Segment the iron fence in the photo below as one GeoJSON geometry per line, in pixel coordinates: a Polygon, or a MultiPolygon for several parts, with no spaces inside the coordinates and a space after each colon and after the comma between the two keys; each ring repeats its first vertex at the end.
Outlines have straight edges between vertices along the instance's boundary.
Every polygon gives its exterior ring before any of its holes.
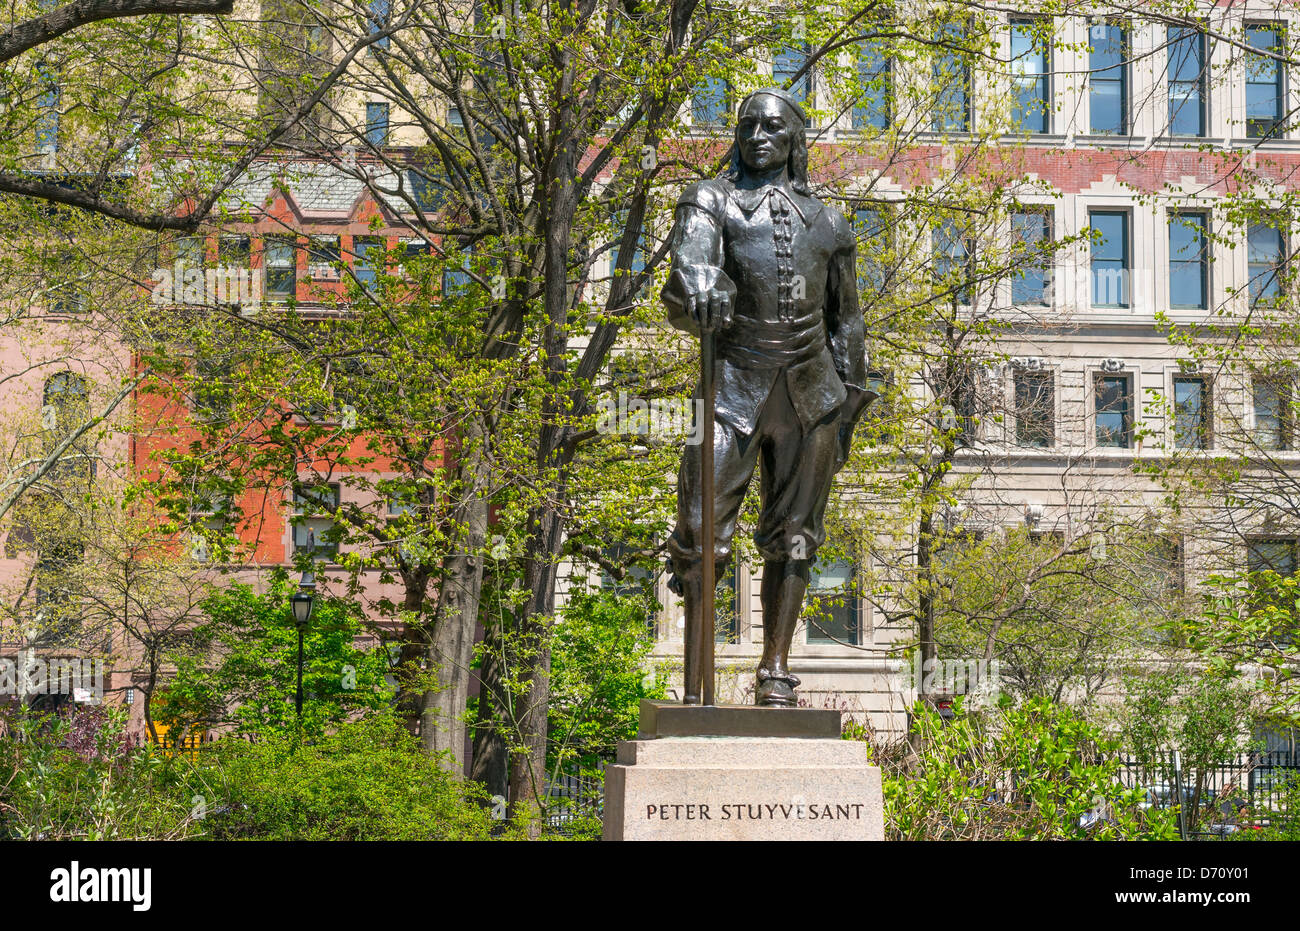
{"type": "Polygon", "coordinates": [[[548,799],[546,822],[548,827],[561,833],[569,832],[578,821],[592,818],[600,820],[603,816],[604,778],[605,762],[601,761],[596,772],[563,773],[548,783],[547,792],[548,799]]]}
{"type": "Polygon", "coordinates": [[[1288,786],[1300,785],[1300,754],[1292,751],[1244,752],[1230,758],[1201,763],[1180,758],[1170,751],[1145,760],[1121,760],[1120,779],[1127,787],[1145,790],[1144,807],[1180,807],[1187,813],[1182,826],[1187,836],[1220,836],[1246,826],[1266,826],[1287,801],[1288,786]]]}

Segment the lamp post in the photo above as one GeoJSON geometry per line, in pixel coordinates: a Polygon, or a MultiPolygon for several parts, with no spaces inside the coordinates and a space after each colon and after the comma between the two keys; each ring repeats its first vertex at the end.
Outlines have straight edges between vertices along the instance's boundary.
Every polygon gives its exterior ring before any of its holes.
{"type": "Polygon", "coordinates": [[[310,568],[302,573],[299,590],[289,598],[298,638],[296,708],[299,730],[301,730],[303,701],[304,634],[311,616],[316,585],[314,575],[310,568]]]}

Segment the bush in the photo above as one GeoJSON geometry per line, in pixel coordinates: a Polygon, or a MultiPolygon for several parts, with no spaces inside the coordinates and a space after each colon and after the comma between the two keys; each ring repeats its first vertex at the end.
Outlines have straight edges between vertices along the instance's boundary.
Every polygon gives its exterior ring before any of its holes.
{"type": "Polygon", "coordinates": [[[1171,811],[1141,808],[1141,791],[1124,787],[1119,778],[1118,747],[1071,708],[1043,699],[1032,699],[1016,705],[1009,702],[983,715],[965,713],[958,702],[953,719],[945,722],[933,708],[918,704],[913,717],[915,749],[886,764],[884,787],[887,831],[893,839],[924,840],[1008,839],[1175,839],[1177,832],[1171,811]]]}
{"type": "Polygon", "coordinates": [[[190,788],[194,769],[187,759],[160,754],[150,746],[140,746],[127,734],[125,713],[98,707],[79,707],[66,716],[44,715],[16,717],[0,722],[0,838],[38,840],[108,840],[179,839],[196,836],[202,831],[190,788]]]}
{"type": "Polygon", "coordinates": [[[643,600],[604,593],[574,593],[564,609],[563,621],[555,626],[551,660],[549,718],[551,767],[589,769],[614,755],[618,741],[634,739],[638,729],[640,700],[665,698],[666,680],[659,674],[648,674],[644,664],[655,643],[643,600]]]}
{"type": "Polygon", "coordinates": [[[456,780],[423,751],[417,739],[409,735],[392,716],[376,715],[360,721],[341,725],[336,732],[314,743],[299,746],[287,735],[255,743],[225,739],[210,750],[202,772],[209,794],[205,833],[213,839],[324,840],[488,840],[503,823],[495,821],[474,784],[456,780]]]}
{"type": "Polygon", "coordinates": [[[1225,836],[1232,841],[1269,841],[1278,840],[1295,841],[1300,840],[1300,774],[1290,773],[1283,779],[1276,796],[1267,807],[1252,809],[1248,807],[1237,814],[1241,829],[1225,836]],[[1266,820],[1267,826],[1257,826],[1266,820]]]}
{"type": "Polygon", "coordinates": [[[0,723],[0,839],[67,840],[230,839],[305,840],[472,840],[519,836],[514,826],[495,820],[475,784],[454,779],[391,716],[381,715],[342,725],[332,734],[310,744],[283,733],[254,743],[230,735],[189,754],[165,752],[149,745],[139,746],[125,734],[125,715],[100,708],[85,708],[65,717],[24,717],[0,723]]]}
{"type": "Polygon", "coordinates": [[[568,780],[568,795],[548,799],[548,815],[560,826],[562,835],[574,839],[598,839],[603,827],[596,806],[602,794],[603,763],[613,758],[619,741],[634,739],[638,729],[640,700],[665,698],[666,683],[662,674],[648,672],[645,663],[655,643],[645,599],[602,592],[574,592],[564,610],[563,621],[556,625],[552,645],[548,715],[548,776],[558,776],[568,780]]]}

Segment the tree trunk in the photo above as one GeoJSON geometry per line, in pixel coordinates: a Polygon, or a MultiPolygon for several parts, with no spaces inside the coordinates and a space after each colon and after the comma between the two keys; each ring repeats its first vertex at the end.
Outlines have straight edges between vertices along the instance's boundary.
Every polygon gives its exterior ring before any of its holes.
{"type": "Polygon", "coordinates": [[[468,731],[466,721],[470,672],[483,577],[482,555],[487,540],[488,502],[482,493],[487,467],[481,423],[469,428],[460,447],[463,455],[453,466],[458,470],[459,503],[452,518],[458,529],[451,555],[442,562],[437,600],[427,623],[423,620],[429,574],[421,570],[407,574],[405,608],[408,618],[401,660],[402,669],[423,675],[418,684],[410,680],[401,685],[406,694],[400,704],[408,723],[430,755],[439,755],[443,768],[459,777],[468,773],[468,731]]]}
{"type": "Polygon", "coordinates": [[[461,511],[463,530],[457,551],[445,560],[441,586],[425,657],[426,672],[437,677],[437,685],[422,692],[420,703],[420,734],[423,745],[430,754],[442,754],[444,768],[458,775],[465,775],[468,769],[468,732],[466,718],[475,629],[478,616],[483,576],[482,552],[486,541],[488,514],[487,500],[477,493],[478,484],[474,483],[461,511]]]}
{"type": "Polygon", "coordinates": [[[501,651],[504,645],[499,622],[493,620],[484,627],[482,656],[478,671],[478,706],[475,719],[471,769],[471,777],[483,786],[491,797],[508,798],[508,761],[507,744],[501,731],[504,715],[503,705],[500,699],[503,673],[501,651]]]}
{"type": "Polygon", "coordinates": [[[928,496],[923,499],[920,515],[917,548],[917,568],[919,588],[918,607],[918,643],[920,680],[917,684],[918,700],[926,701],[930,699],[930,677],[926,674],[937,658],[937,643],[935,639],[935,581],[933,569],[934,513],[933,500],[928,496]]]}
{"type": "Polygon", "coordinates": [[[560,144],[545,167],[545,209],[541,227],[544,231],[542,296],[547,323],[543,334],[544,370],[548,388],[541,401],[542,427],[537,439],[536,462],[540,475],[552,475],[547,501],[531,509],[524,558],[524,585],[529,594],[517,627],[518,649],[525,660],[520,677],[523,687],[514,715],[518,750],[512,754],[509,783],[512,811],[545,803],[546,780],[547,718],[549,702],[550,626],[553,622],[556,571],[564,522],[558,503],[567,500],[567,453],[563,447],[568,411],[566,356],[571,287],[569,276],[572,226],[577,204],[575,186],[580,151],[576,144],[577,106],[568,49],[558,48],[562,64],[557,95],[563,103],[556,108],[553,131],[560,144]]]}
{"type": "Polygon", "coordinates": [[[511,758],[509,788],[512,811],[518,811],[521,806],[543,808],[546,800],[547,723],[549,706],[550,628],[553,623],[555,586],[563,523],[560,513],[549,506],[535,511],[525,568],[525,581],[529,594],[518,628],[518,651],[528,658],[523,677],[523,689],[516,706],[515,719],[517,749],[511,758]]]}
{"type": "Polygon", "coordinates": [[[160,742],[152,712],[152,700],[156,690],[159,671],[159,665],[152,657],[145,685],[141,688],[143,703],[143,715],[148,742],[157,746],[160,742]]]}

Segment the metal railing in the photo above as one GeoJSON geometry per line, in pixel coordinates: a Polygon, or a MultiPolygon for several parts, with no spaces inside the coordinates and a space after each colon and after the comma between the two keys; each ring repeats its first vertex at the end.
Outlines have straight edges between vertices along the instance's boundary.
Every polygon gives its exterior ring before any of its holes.
{"type": "Polygon", "coordinates": [[[548,828],[563,833],[570,831],[577,821],[588,818],[601,819],[603,815],[604,785],[604,761],[596,774],[563,773],[548,784],[547,793],[548,802],[545,820],[548,828]]]}
{"type": "Polygon", "coordinates": [[[1179,820],[1184,836],[1221,836],[1245,825],[1266,826],[1287,801],[1288,786],[1300,785],[1300,754],[1288,751],[1244,752],[1230,758],[1216,760],[1207,764],[1196,764],[1169,750],[1147,760],[1121,759],[1120,779],[1127,787],[1144,789],[1147,794],[1143,804],[1155,807],[1177,807],[1187,815],[1179,820]]]}

